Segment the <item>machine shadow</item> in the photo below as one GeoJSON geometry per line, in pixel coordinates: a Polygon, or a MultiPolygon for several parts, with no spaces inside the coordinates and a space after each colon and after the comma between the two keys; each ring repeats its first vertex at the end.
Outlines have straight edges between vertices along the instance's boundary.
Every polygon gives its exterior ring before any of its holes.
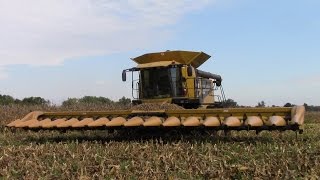
{"type": "Polygon", "coordinates": [[[100,143],[102,144],[112,142],[137,142],[141,143],[148,142],[174,143],[178,142],[195,143],[212,143],[237,142],[246,143],[250,144],[259,142],[262,143],[267,143],[274,142],[274,138],[258,135],[249,135],[229,134],[225,135],[224,133],[220,132],[206,133],[208,132],[175,132],[155,131],[151,132],[147,131],[141,131],[137,132],[117,132],[112,134],[96,133],[98,132],[93,133],[91,132],[87,133],[67,134],[50,135],[34,136],[30,136],[24,140],[30,142],[35,142],[39,144],[42,144],[50,142],[56,143],[63,142],[72,142],[76,141],[81,143],[84,142],[100,143]]]}

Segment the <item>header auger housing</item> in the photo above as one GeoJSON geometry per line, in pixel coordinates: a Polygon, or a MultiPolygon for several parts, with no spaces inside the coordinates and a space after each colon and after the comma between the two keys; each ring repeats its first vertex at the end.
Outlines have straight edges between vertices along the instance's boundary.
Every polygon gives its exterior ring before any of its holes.
{"type": "Polygon", "coordinates": [[[138,73],[138,80],[132,79],[132,88],[134,97],[133,104],[158,103],[171,103],[179,105],[187,109],[144,111],[130,110],[110,111],[52,112],[42,112],[38,111],[32,112],[27,115],[22,119],[15,120],[7,125],[7,127],[34,130],[63,130],[100,129],[111,130],[118,129],[125,130],[141,128],[146,129],[156,128],[169,130],[174,129],[191,129],[214,131],[221,130],[225,131],[234,130],[254,130],[258,132],[265,130],[290,130],[298,132],[302,132],[302,127],[304,123],[304,116],[305,110],[304,106],[263,108],[223,108],[224,95],[221,84],[222,80],[221,76],[196,69],[202,64],[211,57],[203,52],[177,51],[167,51],[163,52],[146,54],[133,59],[138,65],[132,68],[124,70],[122,74],[122,80],[126,80],[126,72],[138,73]],[[215,94],[220,88],[220,95],[215,94]]]}
{"type": "Polygon", "coordinates": [[[8,127],[35,130],[67,130],[96,129],[103,129],[107,130],[122,129],[124,130],[140,128],[163,128],[168,129],[187,128],[192,129],[215,130],[213,131],[222,130],[226,131],[233,130],[254,130],[258,132],[265,130],[281,130],[303,131],[299,128],[304,124],[304,106],[298,106],[291,108],[286,107],[278,108],[229,108],[207,109],[174,110],[144,111],[132,111],[128,110],[124,111],[88,112],[32,112],[27,115],[23,119],[14,121],[7,125],[8,127]]]}

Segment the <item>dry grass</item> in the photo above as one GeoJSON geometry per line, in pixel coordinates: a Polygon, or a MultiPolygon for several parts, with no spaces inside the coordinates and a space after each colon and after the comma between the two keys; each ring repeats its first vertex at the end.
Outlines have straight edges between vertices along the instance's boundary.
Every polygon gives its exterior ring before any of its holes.
{"type": "MultiPolygon", "coordinates": [[[[38,132],[19,131],[15,132],[8,131],[3,125],[13,119],[20,118],[28,112],[36,109],[57,111],[63,109],[56,107],[7,107],[0,107],[0,178],[15,179],[98,179],[177,179],[203,179],[222,178],[251,179],[255,177],[265,179],[278,179],[282,178],[289,179],[297,178],[316,179],[320,178],[320,113],[307,113],[306,120],[305,132],[296,139],[294,132],[285,132],[281,134],[277,132],[263,132],[257,136],[252,132],[234,132],[231,137],[200,135],[195,133],[174,135],[167,134],[159,137],[152,137],[148,134],[124,136],[124,134],[117,134],[110,135],[103,131],[66,132],[66,133],[42,131],[38,132]]],[[[113,109],[115,107],[98,107],[90,106],[91,110],[113,109]]],[[[73,107],[65,110],[83,110],[88,107],[73,107]]]]}
{"type": "Polygon", "coordinates": [[[320,112],[307,112],[306,117],[305,115],[305,119],[306,123],[320,123],[320,112]]]}

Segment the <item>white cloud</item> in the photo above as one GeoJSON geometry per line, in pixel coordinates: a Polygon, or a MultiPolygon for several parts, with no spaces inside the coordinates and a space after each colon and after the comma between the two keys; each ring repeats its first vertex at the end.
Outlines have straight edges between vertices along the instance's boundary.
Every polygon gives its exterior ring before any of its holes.
{"type": "MultiPolygon", "coordinates": [[[[169,35],[168,26],[175,24],[181,17],[187,13],[200,9],[211,3],[209,0],[203,0],[195,1],[189,0],[181,1],[159,0],[131,0],[127,1],[115,0],[49,0],[45,1],[41,0],[30,0],[26,1],[16,0],[0,0],[0,67],[17,64],[38,65],[57,65],[69,58],[82,56],[101,55],[115,52],[119,52],[146,47],[166,39],[165,36],[169,35]]],[[[2,69],[0,77],[6,77],[2,69]]]]}

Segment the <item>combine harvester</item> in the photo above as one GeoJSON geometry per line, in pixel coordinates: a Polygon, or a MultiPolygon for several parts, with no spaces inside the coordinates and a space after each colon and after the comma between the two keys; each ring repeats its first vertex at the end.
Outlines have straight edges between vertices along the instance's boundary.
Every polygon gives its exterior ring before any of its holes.
{"type": "Polygon", "coordinates": [[[170,103],[178,105],[186,109],[146,111],[127,110],[96,112],[92,111],[72,112],[31,112],[22,119],[15,120],[7,125],[7,127],[34,130],[60,130],[103,129],[107,130],[122,129],[124,130],[142,128],[146,129],[155,128],[159,128],[169,130],[183,128],[192,130],[194,129],[202,131],[215,131],[222,130],[226,132],[233,130],[255,130],[257,133],[264,130],[277,130],[281,131],[290,130],[301,133],[304,122],[304,116],[305,110],[304,106],[264,108],[231,108],[223,107],[225,98],[221,84],[222,80],[221,76],[196,69],[211,57],[204,52],[179,51],[165,51],[167,52],[151,53],[147,54],[131,59],[139,65],[122,71],[122,80],[126,81],[126,73],[132,72],[132,92],[134,100],[132,102],[134,107],[148,103],[170,103]],[[139,79],[135,80],[136,75],[139,79]]]}

